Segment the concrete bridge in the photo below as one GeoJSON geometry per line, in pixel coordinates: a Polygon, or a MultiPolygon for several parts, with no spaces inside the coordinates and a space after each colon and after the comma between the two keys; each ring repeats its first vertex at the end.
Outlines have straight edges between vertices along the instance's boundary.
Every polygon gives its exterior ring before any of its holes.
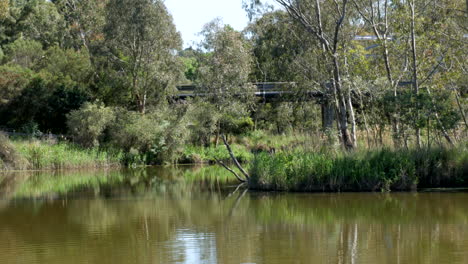
{"type": "MultiPolygon", "coordinates": [[[[281,97],[286,100],[287,97],[292,98],[293,96],[298,94],[299,90],[294,89],[295,83],[291,82],[261,82],[252,84],[257,88],[253,91],[255,96],[263,98],[268,101],[274,98],[279,98],[281,97]]],[[[206,96],[215,95],[215,93],[206,93],[201,89],[197,89],[197,87],[193,85],[181,85],[177,86],[178,91],[177,98],[184,99],[194,97],[204,97],[206,96]]],[[[309,100],[313,98],[319,98],[323,96],[322,92],[316,91],[306,91],[301,93],[301,95],[307,97],[309,100]]]]}
{"type": "MultiPolygon", "coordinates": [[[[304,91],[296,88],[294,82],[260,82],[252,84],[256,86],[256,90],[254,92],[255,96],[262,98],[267,102],[272,100],[278,98],[285,101],[292,100],[296,101],[298,100],[306,100],[319,99],[323,97],[323,93],[319,91],[315,90],[304,91]]],[[[197,89],[197,87],[193,85],[177,85],[178,94],[176,95],[177,99],[185,99],[195,97],[204,97],[216,94],[212,93],[204,93],[202,89],[197,89]]],[[[403,81],[399,83],[399,86],[407,86],[412,85],[412,81],[403,81]]]]}

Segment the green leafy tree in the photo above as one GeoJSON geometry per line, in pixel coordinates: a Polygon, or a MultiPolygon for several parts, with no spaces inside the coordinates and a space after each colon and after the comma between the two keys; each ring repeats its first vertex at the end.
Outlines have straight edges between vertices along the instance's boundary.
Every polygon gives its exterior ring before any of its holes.
{"type": "Polygon", "coordinates": [[[76,51],[73,49],[62,49],[57,46],[52,46],[44,52],[39,62],[35,65],[34,70],[46,72],[51,75],[55,81],[71,86],[81,85],[84,86],[89,83],[90,76],[92,75],[92,67],[89,55],[86,50],[76,51]]]}
{"type": "MultiPolygon", "coordinates": [[[[254,86],[249,83],[249,75],[251,68],[252,58],[249,46],[243,37],[241,33],[234,30],[229,26],[222,24],[218,19],[206,25],[202,33],[205,38],[202,47],[209,53],[203,59],[199,68],[198,81],[198,85],[200,92],[206,94],[206,99],[215,106],[217,112],[221,114],[221,118],[218,122],[218,127],[217,131],[219,134],[222,127],[230,127],[229,123],[233,118],[222,118],[229,116],[230,108],[242,106],[245,110],[252,106],[254,101],[254,86]],[[220,124],[224,120],[224,124],[220,124]]],[[[247,113],[247,111],[238,111],[238,113],[247,113]]]]}
{"type": "Polygon", "coordinates": [[[58,11],[62,16],[66,26],[68,33],[65,37],[64,42],[64,47],[77,49],[75,50],[85,49],[91,52],[96,48],[95,46],[101,45],[104,38],[103,29],[105,22],[105,7],[108,1],[109,0],[52,0],[58,11]]]}
{"type": "Polygon", "coordinates": [[[105,33],[106,43],[109,49],[109,58],[113,64],[113,69],[119,73],[121,81],[127,85],[137,109],[140,113],[145,113],[147,102],[155,104],[162,101],[175,84],[182,74],[182,66],[176,55],[175,51],[181,48],[181,38],[174,25],[172,19],[163,2],[159,0],[111,0],[107,6],[105,33]]]}
{"type": "Polygon", "coordinates": [[[6,105],[13,99],[18,96],[29,83],[34,73],[30,69],[18,66],[19,65],[4,65],[0,67],[0,108],[2,108],[6,105]]]}
{"type": "Polygon", "coordinates": [[[23,22],[24,26],[22,30],[22,36],[27,39],[34,40],[40,42],[44,48],[47,48],[54,45],[60,45],[64,44],[67,33],[63,16],[57,11],[56,7],[53,3],[43,0],[38,0],[28,15],[23,22]]]}
{"type": "Polygon", "coordinates": [[[20,38],[4,47],[5,53],[4,60],[3,58],[4,63],[12,64],[31,69],[41,60],[43,55],[43,51],[41,43],[37,41],[20,38]]]}

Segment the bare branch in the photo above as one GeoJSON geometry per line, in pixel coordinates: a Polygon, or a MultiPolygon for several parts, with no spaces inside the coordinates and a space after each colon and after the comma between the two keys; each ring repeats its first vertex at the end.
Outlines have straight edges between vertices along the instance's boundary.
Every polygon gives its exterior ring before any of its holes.
{"type": "Polygon", "coordinates": [[[231,148],[226,139],[225,135],[223,134],[221,135],[223,142],[227,149],[231,158],[238,169],[240,170],[247,180],[249,180],[250,176],[248,174],[243,168],[238,161],[233,153],[231,148]]]}
{"type": "Polygon", "coordinates": [[[227,170],[233,174],[239,181],[244,183],[245,182],[247,181],[243,179],[235,172],[235,171],[230,168],[225,164],[221,161],[215,158],[216,162],[222,166],[227,170]]]}

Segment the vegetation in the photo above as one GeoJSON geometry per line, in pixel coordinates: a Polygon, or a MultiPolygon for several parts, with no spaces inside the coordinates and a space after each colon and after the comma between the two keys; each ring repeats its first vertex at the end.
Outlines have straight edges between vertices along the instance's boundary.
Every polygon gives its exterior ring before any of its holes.
{"type": "Polygon", "coordinates": [[[418,188],[466,186],[468,179],[468,150],[466,145],[450,149],[442,148],[436,148],[416,150],[391,150],[386,148],[369,151],[358,151],[351,153],[340,153],[336,154],[298,151],[278,153],[273,155],[262,153],[256,156],[252,164],[250,185],[253,189],[266,190],[315,191],[368,191],[413,190],[418,188]]]}
{"type": "Polygon", "coordinates": [[[457,177],[466,168],[467,112],[467,83],[466,5],[461,1],[450,1],[330,0],[276,0],[282,8],[275,11],[258,0],[244,0],[243,4],[252,21],[241,33],[217,19],[206,24],[201,31],[202,41],[196,46],[182,50],[182,39],[163,0],[62,0],[0,1],[0,128],[29,139],[9,141],[1,137],[0,157],[3,169],[97,166],[119,163],[129,166],[156,164],[228,162],[232,156],[219,142],[226,137],[236,158],[243,163],[253,162],[251,169],[258,185],[270,189],[310,189],[345,190],[407,189],[441,177],[435,168],[423,173],[422,164],[440,164],[453,178],[449,184],[467,184],[457,177]],[[277,82],[272,89],[285,94],[277,96],[255,94],[257,82],[277,82]],[[182,97],[176,88],[179,83],[194,86],[195,96],[182,97]],[[65,142],[51,144],[40,140],[44,134],[54,134],[65,142]],[[346,177],[339,173],[345,167],[353,168],[346,177]]]}
{"type": "Polygon", "coordinates": [[[0,133],[0,169],[12,170],[13,169],[22,169],[28,167],[29,165],[24,157],[21,156],[10,141],[7,136],[6,136],[2,133],[0,133]]]}
{"type": "Polygon", "coordinates": [[[26,139],[10,141],[6,136],[0,134],[1,156],[0,170],[22,170],[27,169],[31,170],[46,169],[65,169],[90,168],[120,166],[123,156],[121,152],[104,151],[97,148],[92,148],[84,149],[69,143],[61,142],[57,142],[54,140],[43,141],[32,139],[30,140],[26,139]]]}

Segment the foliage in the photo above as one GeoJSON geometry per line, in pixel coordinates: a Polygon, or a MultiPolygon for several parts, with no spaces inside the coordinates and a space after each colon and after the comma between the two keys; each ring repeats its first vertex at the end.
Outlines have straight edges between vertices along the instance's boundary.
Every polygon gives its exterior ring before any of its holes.
{"type": "Polygon", "coordinates": [[[85,51],[76,51],[72,49],[62,49],[57,46],[52,46],[44,52],[42,59],[37,64],[35,68],[38,71],[43,71],[53,76],[54,81],[66,84],[68,86],[76,85],[80,84],[83,85],[87,83],[91,74],[91,64],[89,54],[85,51]]]}
{"type": "Polygon", "coordinates": [[[189,118],[189,127],[191,135],[190,137],[191,143],[206,146],[210,144],[210,138],[215,132],[217,128],[217,124],[221,116],[216,110],[216,107],[212,104],[204,100],[197,99],[192,101],[187,111],[189,118]]]}
{"type": "Polygon", "coordinates": [[[105,151],[94,148],[84,149],[69,143],[58,143],[35,140],[15,140],[13,143],[14,147],[21,157],[29,162],[28,169],[61,169],[84,168],[119,166],[123,155],[117,151],[105,151]]]}
{"type": "Polygon", "coordinates": [[[22,31],[23,37],[40,42],[45,48],[55,45],[59,45],[64,43],[65,25],[64,17],[58,12],[55,4],[45,0],[38,0],[27,17],[22,23],[24,24],[24,28],[22,31]]]}
{"type": "Polygon", "coordinates": [[[410,190],[418,187],[448,187],[463,186],[467,181],[468,158],[466,146],[462,145],[455,149],[437,148],[405,151],[401,150],[395,151],[387,149],[340,154],[336,156],[330,153],[319,153],[296,151],[279,153],[271,155],[267,153],[261,153],[256,156],[251,167],[252,178],[251,183],[253,189],[304,191],[371,191],[410,190]]]}
{"type": "Polygon", "coordinates": [[[156,114],[147,114],[143,115],[137,112],[121,110],[117,112],[116,121],[109,127],[111,141],[113,144],[122,148],[128,152],[142,153],[151,152],[155,155],[162,150],[161,147],[165,144],[164,140],[163,131],[169,126],[168,121],[160,120],[156,114]]]}
{"type": "Polygon", "coordinates": [[[120,80],[128,86],[138,112],[145,113],[147,101],[154,104],[162,101],[164,95],[168,93],[175,82],[181,75],[182,66],[173,52],[181,47],[181,38],[174,25],[171,17],[162,0],[110,0],[107,6],[106,23],[104,30],[107,46],[109,50],[113,68],[121,73],[120,80]]]}
{"type": "Polygon", "coordinates": [[[3,60],[7,63],[18,65],[25,68],[33,68],[38,61],[42,58],[43,52],[41,43],[33,40],[19,39],[7,45],[4,48],[6,55],[3,60]]]}
{"type": "Polygon", "coordinates": [[[276,11],[264,14],[248,26],[246,30],[252,37],[248,40],[252,42],[255,65],[252,70],[252,76],[251,78],[259,82],[276,82],[293,81],[297,79],[298,72],[296,60],[304,55],[304,50],[308,49],[303,34],[301,39],[296,35],[291,33],[292,28],[297,29],[297,25],[291,20],[286,12],[282,11],[276,11]]]}
{"type": "Polygon", "coordinates": [[[27,86],[31,79],[33,74],[31,70],[27,68],[22,67],[15,65],[8,66],[3,64],[0,68],[0,107],[8,103],[22,92],[23,89],[27,86]]]}
{"type": "Polygon", "coordinates": [[[69,132],[73,139],[73,141],[84,147],[95,147],[99,146],[99,137],[101,137],[103,132],[115,119],[115,114],[113,110],[100,104],[85,103],[80,109],[70,112],[67,123],[69,130],[69,132]]]}
{"type": "Polygon", "coordinates": [[[218,19],[206,24],[202,33],[205,38],[201,46],[209,52],[208,56],[202,57],[198,71],[198,77],[197,84],[200,92],[207,94],[204,99],[214,105],[215,109],[221,116],[219,117],[217,133],[236,132],[245,131],[246,128],[252,127],[252,122],[248,117],[248,111],[252,108],[254,100],[253,93],[254,86],[249,84],[248,80],[251,64],[251,58],[250,49],[245,40],[240,33],[235,31],[229,25],[223,25],[218,19]]]}

